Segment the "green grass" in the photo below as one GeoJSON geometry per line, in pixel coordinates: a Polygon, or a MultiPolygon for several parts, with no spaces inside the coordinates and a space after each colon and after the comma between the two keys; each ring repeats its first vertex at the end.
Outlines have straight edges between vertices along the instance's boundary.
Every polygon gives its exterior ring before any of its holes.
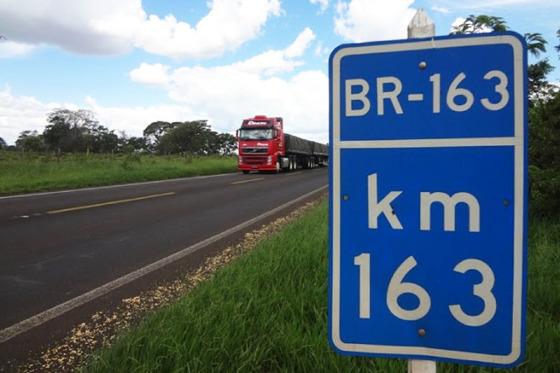
{"type": "MultiPolygon", "coordinates": [[[[263,242],[254,250],[217,272],[215,276],[172,305],[151,315],[136,328],[126,333],[110,348],[99,353],[84,370],[95,372],[258,371],[317,372],[406,372],[405,361],[393,359],[375,359],[339,356],[330,349],[327,339],[327,209],[325,203],[263,242]]],[[[528,360],[517,372],[560,372],[560,257],[560,222],[536,221],[531,226],[528,336],[528,360]]],[[[438,372],[487,372],[493,369],[438,363],[438,372]]]]}
{"type": "Polygon", "coordinates": [[[0,151],[0,195],[31,192],[105,185],[203,175],[231,172],[236,171],[236,158],[216,156],[201,157],[161,156],[130,154],[132,155],[76,154],[65,155],[58,159],[52,155],[34,154],[28,154],[0,151]]]}

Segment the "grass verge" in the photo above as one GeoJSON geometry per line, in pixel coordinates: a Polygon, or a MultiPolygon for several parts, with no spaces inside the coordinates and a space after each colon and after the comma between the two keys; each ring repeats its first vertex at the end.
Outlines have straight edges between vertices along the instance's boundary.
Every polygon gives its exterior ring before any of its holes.
{"type": "MultiPolygon", "coordinates": [[[[213,278],[201,284],[188,295],[176,303],[151,315],[138,327],[125,334],[110,348],[100,352],[84,370],[89,372],[126,371],[298,371],[307,372],[354,371],[405,372],[404,360],[343,357],[333,352],[327,342],[327,210],[324,203],[302,218],[260,244],[257,248],[216,273],[213,278]]],[[[537,221],[532,224],[531,231],[527,362],[514,371],[531,372],[560,372],[560,321],[558,312],[560,303],[560,222],[537,221]]],[[[438,372],[488,372],[494,369],[446,364],[438,364],[438,372]]]]}
{"type": "Polygon", "coordinates": [[[58,158],[51,155],[0,151],[0,195],[87,187],[156,180],[232,172],[236,172],[236,157],[209,156],[199,157],[163,156],[131,154],[110,155],[106,154],[72,154],[64,155],[58,158]]]}

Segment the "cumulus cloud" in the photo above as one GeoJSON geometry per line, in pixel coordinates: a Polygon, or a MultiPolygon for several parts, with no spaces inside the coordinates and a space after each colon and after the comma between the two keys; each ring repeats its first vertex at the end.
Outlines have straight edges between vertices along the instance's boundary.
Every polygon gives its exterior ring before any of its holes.
{"type": "Polygon", "coordinates": [[[320,5],[320,12],[323,12],[328,8],[329,0],[311,0],[309,1],[313,4],[316,4],[320,5]]]}
{"type": "MultiPolygon", "coordinates": [[[[171,104],[132,107],[108,106],[99,105],[94,97],[87,97],[80,107],[93,110],[100,122],[113,130],[124,130],[130,135],[139,136],[147,125],[155,120],[176,121],[207,119],[214,130],[233,133],[239,126],[242,119],[258,114],[285,117],[287,132],[321,142],[328,142],[328,78],[324,72],[317,70],[299,70],[303,63],[301,59],[312,45],[315,35],[311,29],[306,28],[284,49],[267,51],[248,59],[227,65],[211,67],[196,66],[173,68],[164,65],[143,63],[129,73],[131,80],[143,84],[157,85],[166,91],[171,99],[171,104]]],[[[46,124],[46,116],[49,111],[58,107],[79,108],[74,104],[40,102],[36,98],[13,95],[8,87],[0,92],[0,136],[10,143],[14,142],[20,132],[24,130],[37,130],[41,132],[46,124]]]]}
{"type": "Polygon", "coordinates": [[[410,7],[415,0],[394,0],[390,1],[380,0],[352,0],[348,2],[338,2],[337,7],[335,20],[335,32],[344,38],[356,42],[406,38],[408,24],[414,15],[416,10],[410,7]]]}
{"type": "Polygon", "coordinates": [[[457,17],[452,23],[451,25],[450,32],[453,32],[455,28],[463,24],[466,20],[466,18],[462,17],[457,17]]]}
{"type": "Polygon", "coordinates": [[[450,13],[450,12],[449,8],[445,7],[436,6],[432,6],[431,9],[436,12],[446,14],[450,13]]]}
{"type": "Polygon", "coordinates": [[[446,0],[442,2],[445,3],[450,7],[457,9],[474,9],[505,8],[509,8],[515,6],[526,6],[528,5],[533,6],[560,7],[560,3],[559,5],[558,2],[549,0],[464,0],[460,2],[454,1],[446,0]]]}
{"type": "Polygon", "coordinates": [[[0,22],[3,32],[10,40],[33,45],[46,44],[55,45],[73,52],[89,54],[113,54],[124,53],[135,47],[154,54],[178,58],[201,58],[217,56],[234,49],[257,36],[270,17],[280,15],[281,9],[279,0],[213,0],[208,3],[209,12],[194,25],[178,20],[172,15],[161,17],[147,14],[142,7],[141,0],[50,0],[28,0],[15,6],[6,1],[0,1],[0,22]]]}
{"type": "MultiPolygon", "coordinates": [[[[449,31],[451,33],[456,31],[456,29],[466,21],[466,18],[462,17],[457,17],[452,23],[451,27],[449,31]]],[[[493,32],[492,28],[487,26],[484,26],[479,29],[475,30],[471,27],[469,27],[470,31],[474,33],[484,33],[493,32]]]]}
{"type": "Polygon", "coordinates": [[[10,41],[6,41],[0,40],[0,58],[9,58],[21,56],[28,54],[35,49],[32,45],[10,41]]]}
{"type": "Polygon", "coordinates": [[[166,83],[168,78],[168,73],[169,67],[158,63],[156,64],[152,64],[142,63],[139,67],[130,71],[129,75],[131,80],[139,83],[160,85],[166,83]]]}
{"type": "Polygon", "coordinates": [[[320,141],[326,142],[328,137],[328,78],[322,71],[310,70],[301,71],[288,78],[282,77],[282,73],[292,71],[303,63],[296,58],[303,55],[316,35],[306,27],[291,44],[283,50],[270,50],[246,60],[228,65],[209,67],[196,66],[190,67],[182,67],[168,71],[166,83],[161,85],[168,93],[170,98],[186,107],[195,108],[206,115],[213,127],[225,131],[233,131],[239,127],[241,119],[258,114],[285,117],[287,131],[291,133],[320,141]]]}
{"type": "Polygon", "coordinates": [[[87,104],[86,108],[93,111],[100,122],[108,127],[117,131],[125,131],[128,136],[141,136],[144,129],[151,123],[159,120],[171,122],[176,121],[183,121],[206,118],[204,113],[197,113],[189,107],[183,105],[171,104],[164,104],[145,106],[124,107],[120,106],[103,106],[98,104],[95,99],[88,96],[85,100],[87,104]]]}
{"type": "Polygon", "coordinates": [[[202,113],[198,114],[188,107],[176,104],[128,107],[108,106],[99,105],[93,97],[85,97],[85,105],[78,106],[74,103],[54,102],[43,102],[33,97],[14,95],[8,86],[0,91],[0,136],[10,144],[14,144],[21,131],[28,130],[42,132],[47,124],[46,119],[49,112],[57,108],[64,108],[75,110],[80,108],[92,110],[101,123],[116,131],[123,131],[132,136],[141,136],[144,129],[148,124],[156,120],[173,121],[183,121],[193,119],[205,118],[206,114],[202,113]]]}
{"type": "Polygon", "coordinates": [[[44,129],[47,113],[53,109],[59,107],[66,107],[70,109],[77,109],[77,106],[69,103],[45,103],[40,101],[33,97],[27,96],[19,96],[12,94],[10,87],[6,85],[0,92],[0,136],[9,143],[13,144],[21,131],[28,130],[36,130],[40,132],[44,129]]]}
{"type": "Polygon", "coordinates": [[[285,55],[288,57],[298,57],[302,56],[305,51],[308,47],[310,43],[315,39],[315,34],[310,28],[306,27],[297,37],[293,43],[285,50],[285,55]]]}

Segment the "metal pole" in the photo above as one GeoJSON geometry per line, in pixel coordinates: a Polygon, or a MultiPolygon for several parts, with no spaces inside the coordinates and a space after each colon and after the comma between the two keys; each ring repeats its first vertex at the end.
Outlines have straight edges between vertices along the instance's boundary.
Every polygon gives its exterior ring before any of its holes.
{"type": "MultiPolygon", "coordinates": [[[[424,10],[421,7],[416,13],[410,22],[407,28],[408,36],[409,39],[417,38],[434,37],[435,35],[435,25],[424,10]]],[[[436,362],[432,360],[408,360],[408,373],[436,373],[436,362]]]]}

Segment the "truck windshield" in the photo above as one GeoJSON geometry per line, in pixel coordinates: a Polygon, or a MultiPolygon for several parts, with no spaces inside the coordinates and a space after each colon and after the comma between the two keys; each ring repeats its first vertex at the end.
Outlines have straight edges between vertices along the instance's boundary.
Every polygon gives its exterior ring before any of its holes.
{"type": "Polygon", "coordinates": [[[273,129],[241,129],[239,133],[239,138],[242,140],[263,140],[272,139],[273,137],[273,129]]]}

